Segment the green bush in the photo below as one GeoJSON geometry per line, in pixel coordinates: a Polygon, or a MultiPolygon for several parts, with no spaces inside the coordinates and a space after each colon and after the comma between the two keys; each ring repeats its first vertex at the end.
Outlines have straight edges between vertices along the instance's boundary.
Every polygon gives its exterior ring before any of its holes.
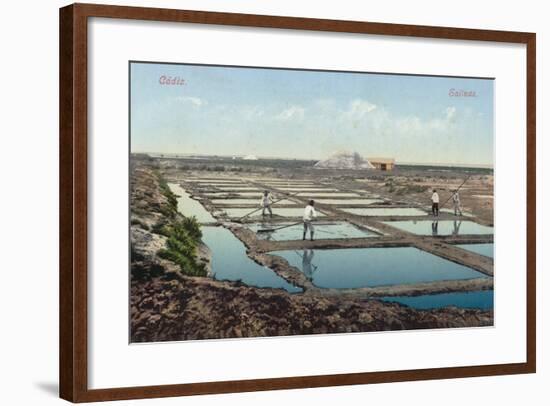
{"type": "Polygon", "coordinates": [[[168,200],[168,207],[161,207],[160,212],[166,216],[174,216],[177,211],[178,202],[177,201],[177,196],[171,190],[166,181],[160,174],[157,170],[155,173],[156,174],[161,192],[168,200]]]}
{"type": "Polygon", "coordinates": [[[160,212],[166,217],[152,227],[152,232],[168,237],[167,241],[166,248],[159,250],[157,254],[162,258],[169,260],[179,265],[181,272],[186,275],[195,276],[206,276],[207,272],[204,264],[197,263],[197,248],[201,242],[202,234],[199,223],[195,217],[186,217],[178,215],[177,202],[177,197],[170,189],[163,177],[157,171],[158,182],[162,193],[168,200],[168,206],[164,205],[160,207],[160,212]]]}
{"type": "Polygon", "coordinates": [[[195,276],[206,276],[207,272],[204,265],[197,262],[197,248],[201,242],[202,234],[199,224],[195,217],[183,217],[183,219],[179,220],[172,224],[155,225],[153,228],[157,233],[168,237],[166,248],[159,250],[158,255],[162,258],[169,260],[179,265],[181,272],[186,275],[195,276]]]}
{"type": "Polygon", "coordinates": [[[195,216],[191,216],[193,217],[184,217],[182,221],[182,226],[191,237],[196,241],[200,241],[202,238],[202,232],[200,228],[200,225],[198,221],[195,216]]]}
{"type": "Polygon", "coordinates": [[[192,234],[179,223],[177,226],[170,229],[170,235],[167,241],[167,248],[159,250],[158,255],[162,258],[169,260],[179,265],[181,272],[186,275],[193,276],[206,276],[207,274],[204,264],[199,264],[196,259],[196,252],[200,239],[198,240],[191,235],[192,234]]]}

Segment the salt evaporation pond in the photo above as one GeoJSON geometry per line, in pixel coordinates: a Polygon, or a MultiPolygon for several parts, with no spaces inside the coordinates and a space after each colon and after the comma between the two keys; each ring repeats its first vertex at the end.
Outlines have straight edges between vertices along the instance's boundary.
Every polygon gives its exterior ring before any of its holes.
{"type": "MultiPolygon", "coordinates": [[[[215,205],[218,204],[228,204],[235,205],[248,204],[252,204],[260,207],[259,205],[261,198],[255,199],[236,199],[214,199],[210,201],[215,205]]],[[[296,205],[299,203],[289,200],[282,200],[278,201],[275,198],[275,203],[271,204],[274,206],[281,205],[296,205]]]]}
{"type": "Polygon", "coordinates": [[[370,199],[317,199],[314,201],[321,204],[334,205],[366,205],[378,203],[382,203],[384,200],[376,199],[370,199]]]}
{"type": "Polygon", "coordinates": [[[196,200],[192,199],[188,193],[180,186],[174,183],[169,183],[168,185],[171,191],[178,196],[177,198],[178,210],[181,214],[187,217],[191,217],[194,216],[198,221],[202,223],[209,222],[215,222],[216,220],[204,207],[201,203],[196,200]]]}
{"type": "MultiPolygon", "coordinates": [[[[441,213],[445,213],[449,214],[454,215],[454,209],[449,209],[443,208],[439,210],[441,213]]],[[[462,216],[465,217],[473,217],[473,214],[469,213],[463,211],[462,216]]],[[[431,213],[431,208],[432,207],[428,208],[430,211],[431,213]]]]}
{"type": "Polygon", "coordinates": [[[300,192],[298,191],[309,192],[325,192],[327,193],[338,192],[338,189],[329,188],[309,187],[278,187],[274,186],[278,189],[286,191],[293,191],[300,192]]]}
{"type": "Polygon", "coordinates": [[[258,187],[238,186],[221,186],[219,185],[215,188],[220,189],[220,191],[224,191],[226,190],[231,192],[236,191],[255,191],[258,193],[263,193],[263,190],[256,188],[258,187]]]}
{"type": "Polygon", "coordinates": [[[383,297],[379,299],[388,302],[396,302],[417,309],[434,309],[452,306],[463,308],[469,308],[487,310],[493,309],[494,304],[494,294],[493,290],[484,290],[486,291],[463,292],[456,292],[439,294],[415,296],[411,297],[406,296],[390,297],[383,297]]]}
{"type": "Polygon", "coordinates": [[[383,286],[388,285],[414,284],[418,283],[445,280],[456,280],[480,278],[488,278],[484,274],[412,247],[364,248],[313,250],[307,249],[300,251],[290,250],[269,252],[271,254],[283,257],[293,266],[299,269],[319,288],[334,288],[339,289],[383,286]]]}
{"type": "MultiPolygon", "coordinates": [[[[282,208],[272,207],[272,211],[274,216],[288,217],[302,217],[304,213],[304,208],[300,207],[292,208],[282,208]]],[[[241,217],[249,213],[255,209],[247,208],[219,208],[222,210],[231,218],[236,218],[241,217]]],[[[257,217],[262,215],[262,211],[261,209],[256,212],[251,214],[250,217],[257,217]]],[[[317,217],[324,217],[325,215],[317,210],[317,217]]],[[[268,213],[266,209],[266,216],[268,213]]]]}
{"type": "Polygon", "coordinates": [[[193,179],[187,179],[186,182],[196,183],[213,184],[217,184],[221,183],[225,184],[230,183],[241,183],[243,182],[237,179],[229,179],[225,180],[221,179],[213,180],[209,180],[201,178],[195,178],[193,179]]]}
{"type": "MultiPolygon", "coordinates": [[[[315,223],[315,231],[314,236],[316,240],[323,239],[334,239],[357,238],[374,237],[378,235],[367,230],[361,229],[351,224],[343,222],[344,223],[315,223]]],[[[267,240],[280,241],[301,240],[303,236],[303,224],[298,224],[283,229],[268,233],[257,233],[258,238],[267,240]]],[[[277,223],[273,224],[265,223],[257,223],[246,226],[254,232],[263,229],[282,227],[293,223],[277,223]]],[[[308,232],[307,238],[311,237],[308,232]]]]}
{"type": "Polygon", "coordinates": [[[246,255],[246,250],[242,242],[235,237],[230,231],[222,227],[202,227],[203,236],[202,241],[211,249],[212,255],[212,272],[214,279],[220,280],[241,281],[248,285],[263,288],[280,288],[292,293],[302,292],[303,289],[292,285],[268,268],[260,265],[255,262],[246,255]]]}
{"type": "Polygon", "coordinates": [[[263,184],[274,187],[297,187],[312,188],[316,188],[323,187],[323,185],[321,185],[309,182],[262,182],[263,184]]]}
{"type": "Polygon", "coordinates": [[[284,184],[289,186],[293,186],[300,185],[300,186],[305,185],[320,186],[320,184],[312,181],[304,179],[300,180],[294,179],[248,179],[251,181],[257,181],[261,183],[268,184],[284,184]]]}
{"type": "Polygon", "coordinates": [[[216,198],[219,199],[223,198],[223,196],[230,195],[240,197],[257,197],[259,201],[264,192],[260,191],[256,191],[258,192],[210,192],[203,194],[207,197],[214,199],[216,198]]]}
{"type": "Polygon", "coordinates": [[[416,208],[339,208],[339,210],[353,214],[364,216],[425,216],[428,214],[424,211],[416,208]]]}
{"type": "Polygon", "coordinates": [[[329,198],[332,197],[360,197],[360,195],[356,193],[338,192],[301,192],[296,195],[303,196],[307,196],[312,197],[321,196],[329,198]]]}
{"type": "Polygon", "coordinates": [[[481,225],[471,221],[449,220],[414,221],[411,220],[407,221],[394,221],[384,222],[386,224],[417,235],[432,235],[436,236],[451,235],[478,235],[493,234],[493,228],[488,226],[481,225]]]}
{"type": "Polygon", "coordinates": [[[492,243],[485,243],[481,244],[457,244],[456,246],[469,251],[474,252],[481,255],[492,258],[494,257],[494,244],[492,243]]]}

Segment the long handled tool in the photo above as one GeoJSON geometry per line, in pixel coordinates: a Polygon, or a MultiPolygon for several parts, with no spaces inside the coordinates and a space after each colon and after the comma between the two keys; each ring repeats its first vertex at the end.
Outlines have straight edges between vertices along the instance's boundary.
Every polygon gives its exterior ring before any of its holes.
{"type": "Polygon", "coordinates": [[[260,229],[255,232],[259,233],[268,233],[272,232],[286,228],[304,223],[301,221],[296,223],[295,223],[279,227],[267,229],[260,229]]]}
{"type": "Polygon", "coordinates": [[[450,201],[454,194],[454,193],[458,192],[458,191],[467,181],[472,175],[468,175],[468,176],[462,183],[455,191],[455,192],[451,194],[451,196],[439,207],[442,208],[450,201]]]}
{"type": "MultiPolygon", "coordinates": [[[[238,222],[256,212],[263,209],[265,207],[260,207],[252,211],[237,219],[236,218],[236,222],[238,222]]],[[[291,195],[286,196],[277,200],[272,202],[271,204],[274,204],[281,201],[286,199],[297,195],[302,192],[298,192],[291,195]]]]}

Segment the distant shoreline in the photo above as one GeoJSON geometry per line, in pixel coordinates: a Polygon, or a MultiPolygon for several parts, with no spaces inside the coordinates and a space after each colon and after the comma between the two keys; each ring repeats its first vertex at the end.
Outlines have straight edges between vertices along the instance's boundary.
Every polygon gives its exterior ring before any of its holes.
{"type": "MultiPolygon", "coordinates": [[[[147,155],[153,158],[174,159],[194,159],[198,160],[207,159],[217,159],[228,160],[243,161],[244,156],[220,155],[182,154],[159,153],[143,152],[131,152],[131,155],[147,155]]],[[[492,170],[495,168],[491,165],[483,164],[470,164],[448,163],[426,163],[404,162],[396,161],[395,165],[400,167],[429,168],[434,168],[443,169],[447,168],[472,169],[481,169],[492,170]]],[[[256,162],[264,160],[298,161],[307,162],[315,162],[321,160],[315,159],[293,158],[271,157],[263,157],[258,156],[256,162]]]]}

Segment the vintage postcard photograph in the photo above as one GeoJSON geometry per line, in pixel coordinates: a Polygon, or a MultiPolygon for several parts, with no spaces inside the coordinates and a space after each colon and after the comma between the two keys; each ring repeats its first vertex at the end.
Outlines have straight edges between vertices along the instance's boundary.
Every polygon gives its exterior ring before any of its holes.
{"type": "Polygon", "coordinates": [[[493,252],[494,210],[494,79],[481,78],[207,65],[131,61],[129,65],[129,206],[130,272],[129,334],[131,343],[432,329],[492,327],[494,318],[493,252]]]}

